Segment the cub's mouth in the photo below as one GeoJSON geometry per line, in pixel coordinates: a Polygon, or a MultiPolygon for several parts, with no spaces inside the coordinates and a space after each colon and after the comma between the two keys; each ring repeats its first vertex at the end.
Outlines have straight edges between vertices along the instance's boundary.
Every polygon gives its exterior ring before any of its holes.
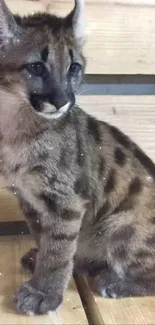
{"type": "Polygon", "coordinates": [[[51,97],[51,95],[43,95],[31,93],[30,96],[30,100],[31,104],[33,107],[38,113],[39,114],[45,117],[50,119],[59,117],[65,113],[74,106],[75,102],[75,97],[70,100],[69,100],[66,98],[54,100],[51,97]]]}

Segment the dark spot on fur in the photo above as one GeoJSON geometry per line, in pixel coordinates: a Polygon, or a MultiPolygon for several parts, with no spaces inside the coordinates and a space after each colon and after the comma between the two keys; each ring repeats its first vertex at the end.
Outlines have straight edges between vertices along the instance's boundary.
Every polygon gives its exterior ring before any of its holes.
{"type": "Polygon", "coordinates": [[[47,150],[43,150],[42,152],[39,152],[38,156],[38,160],[40,160],[40,159],[45,161],[46,160],[49,158],[49,154],[47,150]]]}
{"type": "Polygon", "coordinates": [[[125,247],[123,246],[125,245],[120,245],[122,246],[116,247],[115,251],[114,249],[114,253],[113,256],[114,254],[114,259],[117,258],[118,259],[125,260],[127,256],[127,251],[125,247]]]}
{"type": "Polygon", "coordinates": [[[134,204],[133,199],[127,195],[128,196],[124,198],[113,211],[113,212],[111,213],[116,214],[123,211],[127,211],[132,209],[134,204]]]}
{"type": "Polygon", "coordinates": [[[137,259],[144,259],[150,256],[151,256],[151,251],[147,251],[142,249],[143,250],[138,251],[135,255],[137,259]]]}
{"type": "Polygon", "coordinates": [[[41,57],[42,61],[47,62],[49,51],[48,50],[48,46],[44,48],[41,53],[41,57]]]}
{"type": "Polygon", "coordinates": [[[112,237],[112,240],[119,241],[127,241],[131,239],[134,234],[134,228],[130,225],[126,225],[128,226],[123,226],[116,231],[115,232],[112,237]]]}
{"type": "Polygon", "coordinates": [[[106,184],[104,189],[105,193],[110,193],[114,189],[116,181],[116,177],[115,177],[116,175],[115,170],[112,169],[109,173],[106,184]]]}
{"type": "Polygon", "coordinates": [[[26,200],[20,199],[20,206],[25,216],[30,219],[36,219],[36,221],[39,216],[38,211],[36,211],[30,203],[25,201],[26,200]]]}
{"type": "Polygon", "coordinates": [[[42,193],[41,195],[40,193],[40,198],[44,201],[48,209],[54,212],[57,212],[58,207],[57,204],[57,196],[53,194],[47,193],[42,193]]]}
{"type": "Polygon", "coordinates": [[[78,234],[80,233],[76,232],[72,234],[62,234],[64,233],[58,234],[54,234],[53,232],[52,237],[52,238],[57,241],[61,241],[62,239],[62,241],[66,240],[67,241],[71,241],[75,240],[78,236],[78,234]]]}
{"type": "Polygon", "coordinates": [[[100,157],[99,162],[99,179],[102,175],[103,177],[103,173],[105,169],[105,159],[102,157],[100,157]]]}
{"type": "Polygon", "coordinates": [[[34,272],[36,263],[36,258],[38,251],[38,249],[37,248],[33,248],[29,250],[21,259],[21,263],[24,268],[28,270],[32,273],[34,272]]]}
{"type": "Polygon", "coordinates": [[[73,210],[65,209],[64,209],[61,214],[62,219],[69,221],[72,220],[77,220],[81,217],[80,216],[79,212],[73,210]]]}
{"type": "Polygon", "coordinates": [[[137,177],[135,177],[131,182],[129,186],[128,192],[125,197],[118,205],[115,209],[114,208],[113,214],[116,214],[122,211],[127,211],[132,209],[136,201],[136,197],[133,195],[141,193],[142,188],[142,184],[139,178],[137,177]]]}
{"type": "MultiPolygon", "coordinates": [[[[60,157],[59,165],[60,163],[60,168],[65,169],[65,168],[69,168],[74,158],[75,153],[74,153],[73,149],[68,147],[69,148],[66,148],[62,149],[60,157]]],[[[82,158],[81,157],[80,162],[81,162],[81,159],[82,159],[84,158],[82,158]]],[[[84,156],[80,156],[82,157],[84,156]]]]}
{"type": "Polygon", "coordinates": [[[88,131],[89,133],[94,139],[97,144],[100,144],[101,138],[101,136],[99,128],[99,122],[94,118],[90,116],[88,116],[88,131]]]}
{"type": "Polygon", "coordinates": [[[53,185],[54,185],[54,184],[57,180],[57,176],[56,175],[52,175],[50,179],[50,184],[53,185]]]}
{"type": "Polygon", "coordinates": [[[114,153],[115,157],[115,161],[118,165],[123,166],[125,165],[126,161],[126,156],[123,151],[119,148],[116,148],[114,153]]]}
{"type": "Polygon", "coordinates": [[[80,178],[79,177],[75,183],[74,187],[75,193],[80,195],[85,199],[90,197],[90,188],[89,184],[88,179],[85,175],[82,174],[80,178]]]}
{"type": "Polygon", "coordinates": [[[37,165],[35,166],[31,169],[31,173],[32,172],[40,174],[45,174],[45,168],[41,165],[37,165]]]}
{"type": "Polygon", "coordinates": [[[23,166],[20,164],[16,164],[14,168],[14,172],[16,173],[20,171],[18,170],[23,166]]]}
{"type": "Polygon", "coordinates": [[[102,221],[102,217],[103,219],[104,217],[108,212],[110,210],[110,206],[108,201],[107,200],[105,204],[104,202],[104,204],[99,210],[96,215],[94,223],[98,223],[101,219],[102,221]]]}
{"type": "Polygon", "coordinates": [[[71,59],[71,63],[73,60],[73,53],[72,49],[69,49],[69,55],[71,59]]]}
{"type": "Polygon", "coordinates": [[[142,189],[142,185],[141,180],[137,177],[135,177],[131,182],[129,186],[128,194],[131,195],[138,193],[140,193],[140,192],[142,189]]]}
{"type": "Polygon", "coordinates": [[[147,237],[146,243],[151,246],[155,246],[155,234],[153,234],[153,235],[148,238],[147,237]]]}
{"type": "Polygon", "coordinates": [[[134,151],[134,153],[136,157],[142,165],[149,173],[150,174],[151,174],[154,179],[155,177],[155,166],[151,159],[142,151],[138,148],[135,148],[134,151]]]}
{"type": "Polygon", "coordinates": [[[153,217],[149,219],[150,223],[155,225],[155,217],[153,217]]]}
{"type": "Polygon", "coordinates": [[[111,132],[115,140],[119,143],[126,148],[129,148],[130,146],[130,141],[128,137],[122,132],[117,128],[113,126],[111,126],[111,132]]]}

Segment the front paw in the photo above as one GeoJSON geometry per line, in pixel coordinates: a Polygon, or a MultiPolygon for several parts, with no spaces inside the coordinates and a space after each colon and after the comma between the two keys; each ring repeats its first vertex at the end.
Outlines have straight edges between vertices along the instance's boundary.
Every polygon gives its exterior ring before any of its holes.
{"type": "Polygon", "coordinates": [[[14,301],[17,312],[22,313],[28,315],[36,315],[47,314],[51,311],[52,311],[56,310],[59,305],[61,304],[62,300],[62,295],[54,294],[46,294],[38,290],[34,287],[32,286],[31,281],[27,281],[29,282],[26,282],[22,285],[21,286],[17,294],[14,295],[14,301]]]}

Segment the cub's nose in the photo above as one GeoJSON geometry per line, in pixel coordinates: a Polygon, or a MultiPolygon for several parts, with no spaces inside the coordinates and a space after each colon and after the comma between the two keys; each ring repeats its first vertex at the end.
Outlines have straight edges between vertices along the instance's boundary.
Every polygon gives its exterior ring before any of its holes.
{"type": "Polygon", "coordinates": [[[64,106],[69,105],[69,102],[67,98],[58,98],[56,99],[52,100],[54,101],[50,101],[52,105],[54,105],[58,111],[60,108],[66,107],[64,106]]]}

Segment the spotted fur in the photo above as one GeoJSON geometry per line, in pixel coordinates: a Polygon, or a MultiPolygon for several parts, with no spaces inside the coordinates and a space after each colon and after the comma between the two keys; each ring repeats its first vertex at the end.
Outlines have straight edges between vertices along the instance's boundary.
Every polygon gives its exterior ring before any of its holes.
{"type": "MultiPolygon", "coordinates": [[[[29,94],[30,89],[24,74],[20,71],[18,60],[14,61],[14,55],[8,54],[3,69],[0,73],[0,130],[1,170],[8,186],[17,197],[32,234],[36,241],[37,249],[32,250],[23,257],[22,264],[34,274],[28,282],[22,284],[14,300],[17,311],[27,314],[43,314],[56,309],[61,302],[69,280],[73,272],[82,272],[93,277],[95,285],[102,295],[113,298],[134,295],[155,295],[155,197],[154,164],[136,144],[115,127],[92,118],[73,103],[68,111],[63,112],[55,119],[42,114],[32,105],[29,94]]],[[[27,28],[27,22],[30,29],[37,25],[43,30],[50,27],[56,35],[63,31],[62,19],[55,18],[51,20],[49,15],[40,15],[27,18],[15,18],[19,25],[27,28]]],[[[49,51],[45,45],[41,48],[42,60],[47,62],[49,51]]],[[[74,12],[78,13],[80,1],[76,1],[74,12]]],[[[67,21],[74,17],[72,12],[67,21]]],[[[10,49],[6,49],[7,44],[3,44],[7,53],[10,49]]]]}

